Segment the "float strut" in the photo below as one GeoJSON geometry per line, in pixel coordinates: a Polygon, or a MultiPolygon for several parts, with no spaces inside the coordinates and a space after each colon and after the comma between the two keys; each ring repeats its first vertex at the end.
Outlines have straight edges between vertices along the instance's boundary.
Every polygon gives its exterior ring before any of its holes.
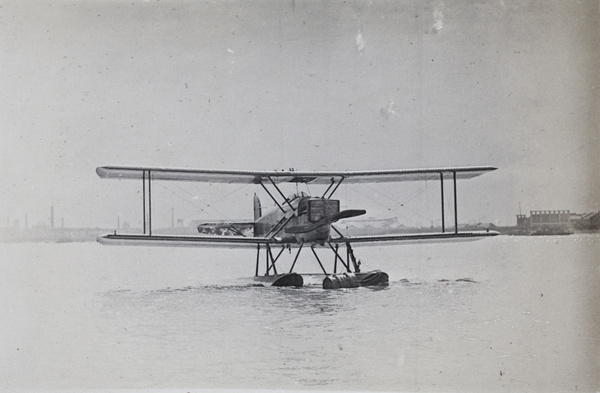
{"type": "Polygon", "coordinates": [[[260,253],[260,244],[257,244],[257,254],[256,261],[255,276],[258,276],[259,269],[260,253]]]}
{"type": "MultiPolygon", "coordinates": [[[[338,251],[339,245],[336,243],[335,249],[334,254],[335,252],[334,263],[334,274],[338,273],[337,272],[337,267],[338,251]]],[[[331,248],[331,243],[330,246],[331,248]]]]}
{"type": "Polygon", "coordinates": [[[337,243],[335,248],[330,244],[332,243],[328,243],[328,244],[334,253],[335,254],[334,267],[334,274],[337,273],[337,260],[339,259],[341,262],[346,268],[347,272],[351,272],[347,263],[346,264],[341,256],[339,256],[338,250],[339,246],[337,243]]]}
{"type": "Polygon", "coordinates": [[[269,245],[267,249],[270,256],[271,262],[271,266],[267,265],[267,275],[269,275],[269,272],[272,266],[274,272],[277,276],[278,273],[275,264],[276,262],[283,252],[285,248],[286,247],[282,247],[278,254],[276,258],[273,258],[272,252],[270,246],[269,248],[269,245]]]}
{"type": "Polygon", "coordinates": [[[269,274],[269,250],[270,246],[267,244],[265,249],[266,261],[266,269],[265,276],[268,276],[269,274]]]}
{"type": "Polygon", "coordinates": [[[326,275],[328,274],[324,268],[314,249],[314,244],[313,246],[312,244],[311,249],[316,259],[324,273],[326,275]]]}
{"type": "MultiPolygon", "coordinates": [[[[359,273],[360,271],[360,267],[357,263],[356,259],[354,255],[353,250],[349,242],[346,243],[348,254],[352,263],[354,267],[355,273],[359,273]]],[[[348,272],[351,272],[349,268],[348,266],[348,272]]],[[[350,262],[349,260],[348,263],[350,262]]]]}
{"type": "Polygon", "coordinates": [[[302,249],[304,243],[302,242],[300,245],[300,246],[295,257],[292,265],[290,269],[289,273],[292,273],[293,269],[294,268],[300,253],[302,249]]]}

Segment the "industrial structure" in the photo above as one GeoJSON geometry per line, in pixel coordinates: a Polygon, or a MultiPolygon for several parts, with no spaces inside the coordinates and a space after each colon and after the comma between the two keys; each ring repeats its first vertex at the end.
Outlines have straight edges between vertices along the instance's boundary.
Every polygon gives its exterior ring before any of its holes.
{"type": "Polygon", "coordinates": [[[571,234],[575,232],[596,231],[600,229],[600,212],[596,212],[581,214],[573,213],[568,210],[539,210],[535,211],[531,211],[529,216],[522,214],[517,215],[517,221],[516,234],[527,235],[550,235],[571,234]]]}
{"type": "Polygon", "coordinates": [[[517,215],[517,226],[519,234],[540,235],[546,235],[569,234],[573,233],[574,225],[571,219],[571,214],[569,210],[540,210],[538,211],[531,211],[529,217],[522,214],[517,215]]]}

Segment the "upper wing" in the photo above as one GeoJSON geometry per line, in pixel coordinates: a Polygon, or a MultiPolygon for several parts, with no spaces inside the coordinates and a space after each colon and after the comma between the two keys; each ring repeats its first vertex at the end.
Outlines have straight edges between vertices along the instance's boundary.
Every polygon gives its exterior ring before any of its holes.
{"type": "Polygon", "coordinates": [[[183,169],[164,168],[105,166],[96,168],[97,176],[104,178],[138,179],[149,178],[156,180],[170,180],[224,183],[258,184],[269,181],[276,183],[299,183],[326,184],[343,179],[344,183],[371,183],[428,180],[439,180],[441,176],[450,176],[456,174],[456,179],[469,179],[497,169],[490,166],[457,167],[447,167],[420,169],[381,170],[363,171],[261,171],[229,170],[183,169]]]}

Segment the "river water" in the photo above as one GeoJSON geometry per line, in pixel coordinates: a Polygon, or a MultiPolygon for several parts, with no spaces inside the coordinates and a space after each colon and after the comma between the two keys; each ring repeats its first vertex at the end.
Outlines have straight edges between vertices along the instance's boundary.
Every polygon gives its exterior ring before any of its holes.
{"type": "MultiPolygon", "coordinates": [[[[254,275],[254,253],[248,250],[112,247],[95,243],[33,244],[0,244],[0,390],[43,389],[223,389],[407,391],[600,391],[600,235],[576,235],[550,237],[498,237],[475,242],[356,248],[364,269],[382,269],[390,275],[390,287],[380,289],[260,288],[238,278],[254,275]]],[[[308,259],[299,262],[300,270],[319,270],[315,262],[308,259]]]]}

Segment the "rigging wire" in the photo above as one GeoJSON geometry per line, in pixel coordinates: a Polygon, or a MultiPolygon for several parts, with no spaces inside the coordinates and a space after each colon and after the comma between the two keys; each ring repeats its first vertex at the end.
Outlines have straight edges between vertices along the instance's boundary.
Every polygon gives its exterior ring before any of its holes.
{"type": "Polygon", "coordinates": [[[429,213],[428,211],[429,216],[426,216],[407,206],[406,207],[406,203],[407,203],[421,195],[423,193],[429,190],[428,189],[427,187],[426,187],[414,193],[411,197],[407,199],[396,207],[383,214],[381,218],[386,217],[384,216],[389,215],[394,212],[403,207],[404,208],[410,211],[416,215],[426,220],[430,221],[431,217],[430,211],[429,213]]]}
{"type": "Polygon", "coordinates": [[[388,199],[398,205],[404,204],[408,202],[409,202],[422,194],[423,192],[428,191],[429,186],[426,182],[425,186],[415,191],[407,196],[402,202],[395,199],[389,196],[366,184],[366,186],[376,193],[377,193],[388,199]]]}
{"type": "MultiPolygon", "coordinates": [[[[248,186],[248,184],[243,184],[243,185],[235,189],[222,197],[215,200],[207,204],[206,205],[206,206],[211,208],[216,211],[224,217],[230,220],[231,218],[214,207],[211,205],[223,200],[227,198],[234,193],[242,189],[243,188],[248,186]]],[[[205,211],[202,209],[200,209],[190,215],[194,215],[201,211],[205,211]]]]}
{"type": "MultiPolygon", "coordinates": [[[[429,223],[432,221],[430,212],[428,217],[405,205],[409,202],[413,200],[429,190],[432,187],[426,182],[424,187],[422,187],[406,196],[403,202],[397,200],[366,184],[365,186],[379,195],[393,202],[396,206],[393,208],[377,200],[366,194],[354,189],[353,192],[356,192],[386,209],[385,212],[376,217],[376,219],[381,219],[389,217],[392,213],[396,212],[401,208],[403,208],[415,215],[425,220],[429,223]]],[[[419,225],[419,222],[404,215],[400,216],[413,224],[419,225]]]]}
{"type": "MultiPolygon", "coordinates": [[[[380,219],[384,218],[386,214],[391,211],[395,211],[399,208],[397,207],[393,210],[387,205],[377,200],[366,194],[361,192],[354,188],[353,192],[355,192],[361,195],[375,203],[385,208],[387,212],[385,212],[380,215],[375,217],[375,219],[380,219]]],[[[402,214],[402,218],[414,224],[418,224],[418,223],[411,219],[403,215],[402,214]]],[[[398,204],[400,203],[395,201],[393,201],[398,204]]],[[[394,200],[392,199],[388,197],[388,199],[394,200]]]]}
{"type": "MultiPolygon", "coordinates": [[[[199,205],[189,200],[189,198],[181,196],[182,195],[177,193],[172,189],[167,187],[163,184],[158,183],[159,186],[168,191],[172,193],[171,194],[179,197],[179,199],[190,205],[196,209],[199,209],[195,212],[186,216],[186,219],[194,215],[199,211],[203,211],[215,219],[219,218],[213,214],[209,211],[205,211],[206,208],[211,208],[217,212],[217,214],[223,215],[222,213],[202,200],[199,200],[206,206],[201,208],[199,206],[199,205]]],[[[190,192],[173,183],[170,183],[179,189],[183,193],[187,194],[193,198],[197,198],[197,196],[190,192]]]]}
{"type": "MultiPolygon", "coordinates": [[[[206,209],[213,209],[217,214],[226,219],[232,219],[223,213],[212,205],[221,201],[228,197],[232,194],[248,186],[248,184],[244,184],[223,196],[219,198],[208,203],[201,199],[197,199],[205,206],[201,207],[188,199],[190,198],[185,198],[180,195],[177,195],[173,190],[166,187],[163,184],[157,183],[165,189],[169,191],[173,194],[179,196],[178,197],[195,208],[198,209],[184,218],[189,218],[194,216],[200,212],[206,213],[216,220],[220,218],[216,216],[206,209]]],[[[198,198],[198,196],[191,192],[185,189],[173,182],[168,182],[173,186],[180,190],[182,192],[193,198],[198,198]]]]}

